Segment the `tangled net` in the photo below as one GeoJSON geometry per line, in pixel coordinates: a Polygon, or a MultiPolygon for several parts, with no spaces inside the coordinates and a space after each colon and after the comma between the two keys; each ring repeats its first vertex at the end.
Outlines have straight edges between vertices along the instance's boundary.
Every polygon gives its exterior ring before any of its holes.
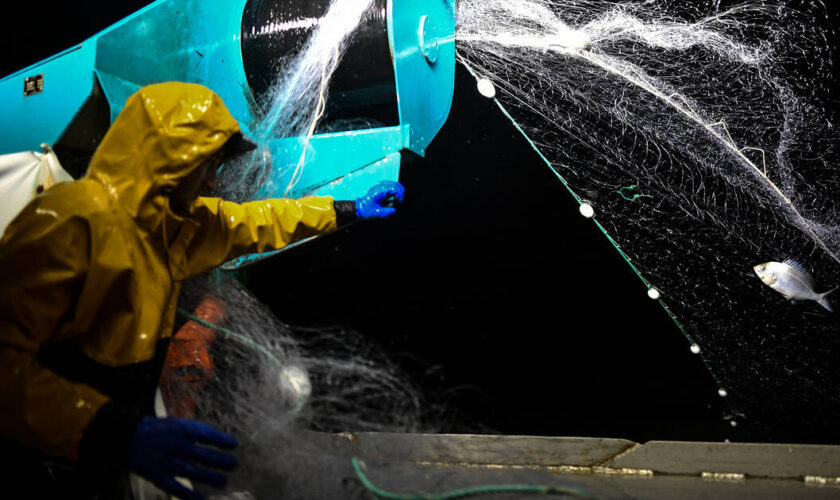
{"type": "Polygon", "coordinates": [[[179,303],[180,316],[186,320],[172,340],[161,382],[161,391],[168,415],[202,420],[236,437],[239,443],[236,453],[240,465],[230,478],[227,493],[249,494],[254,498],[273,498],[304,471],[347,470],[346,458],[336,457],[318,434],[367,431],[416,432],[429,429],[423,421],[428,414],[418,391],[381,349],[356,332],[338,327],[329,329],[293,329],[281,322],[238,281],[224,272],[186,282],[179,303]]]}
{"type": "Polygon", "coordinates": [[[230,162],[220,171],[220,196],[235,201],[286,196],[294,187],[307,163],[309,142],[316,130],[325,111],[330,81],[354,35],[356,29],[366,17],[372,15],[373,0],[333,0],[322,17],[317,20],[317,25],[300,52],[287,55],[275,63],[278,73],[265,98],[258,102],[258,121],[252,125],[253,135],[260,147],[251,154],[230,162]],[[278,138],[292,138],[299,141],[302,147],[301,156],[293,158],[274,158],[267,142],[278,138]],[[290,179],[283,182],[279,179],[290,179]]]}

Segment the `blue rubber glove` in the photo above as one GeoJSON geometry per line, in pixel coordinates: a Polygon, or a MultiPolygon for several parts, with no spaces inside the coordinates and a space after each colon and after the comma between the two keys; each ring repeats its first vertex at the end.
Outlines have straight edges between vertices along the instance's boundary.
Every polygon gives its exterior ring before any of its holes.
{"type": "Polygon", "coordinates": [[[362,197],[355,200],[356,208],[356,214],[359,219],[384,218],[393,215],[397,210],[392,206],[403,201],[405,189],[399,182],[389,181],[382,181],[370,189],[367,194],[362,197]]]}
{"type": "Polygon", "coordinates": [[[174,418],[143,417],[136,429],[130,443],[127,454],[127,464],[129,469],[151,481],[165,491],[186,500],[201,500],[202,496],[198,493],[187,488],[175,480],[177,476],[219,487],[224,487],[227,481],[225,476],[217,472],[198,467],[190,462],[195,462],[220,469],[231,470],[238,466],[235,457],[195,444],[204,443],[222,448],[231,449],[237,446],[236,439],[217,430],[211,426],[197,421],[174,418]]]}

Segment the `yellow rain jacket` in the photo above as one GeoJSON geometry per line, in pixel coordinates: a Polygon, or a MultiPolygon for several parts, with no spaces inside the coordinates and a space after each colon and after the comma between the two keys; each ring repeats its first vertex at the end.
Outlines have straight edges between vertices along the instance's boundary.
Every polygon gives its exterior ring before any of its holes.
{"type": "Polygon", "coordinates": [[[86,178],[57,186],[35,198],[9,226],[0,245],[0,435],[54,456],[75,461],[80,457],[80,445],[96,416],[100,441],[130,439],[130,429],[119,429],[118,423],[140,418],[130,411],[114,409],[137,407],[136,399],[143,398],[143,408],[150,408],[160,372],[161,351],[171,335],[181,283],[236,256],[279,248],[295,240],[332,231],[338,226],[333,198],[279,199],[238,204],[215,198],[198,198],[188,217],[179,217],[169,207],[169,198],[163,194],[225,144],[241,128],[217,95],[203,86],[171,82],[145,87],[130,98],[92,158],[86,178]],[[103,429],[118,429],[122,436],[109,436],[103,429]]]}

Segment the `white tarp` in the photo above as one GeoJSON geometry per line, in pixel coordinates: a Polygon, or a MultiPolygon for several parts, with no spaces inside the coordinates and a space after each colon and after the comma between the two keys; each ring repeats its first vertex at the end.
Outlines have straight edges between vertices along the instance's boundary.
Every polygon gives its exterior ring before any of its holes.
{"type": "Polygon", "coordinates": [[[0,237],[4,233],[7,226],[28,203],[38,194],[61,182],[73,181],[72,177],[61,166],[55,154],[48,145],[43,144],[44,153],[32,152],[24,152],[5,155],[0,155],[0,237]]]}

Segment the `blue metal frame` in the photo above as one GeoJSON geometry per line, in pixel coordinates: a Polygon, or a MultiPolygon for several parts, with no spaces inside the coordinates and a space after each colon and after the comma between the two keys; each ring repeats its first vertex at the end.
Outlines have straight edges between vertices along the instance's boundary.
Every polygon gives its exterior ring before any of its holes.
{"type": "Polygon", "coordinates": [[[456,13],[455,0],[388,0],[389,39],[394,60],[399,109],[400,123],[408,128],[404,138],[403,147],[421,155],[443,125],[449,113],[454,89],[455,55],[455,31],[456,13]]]}

